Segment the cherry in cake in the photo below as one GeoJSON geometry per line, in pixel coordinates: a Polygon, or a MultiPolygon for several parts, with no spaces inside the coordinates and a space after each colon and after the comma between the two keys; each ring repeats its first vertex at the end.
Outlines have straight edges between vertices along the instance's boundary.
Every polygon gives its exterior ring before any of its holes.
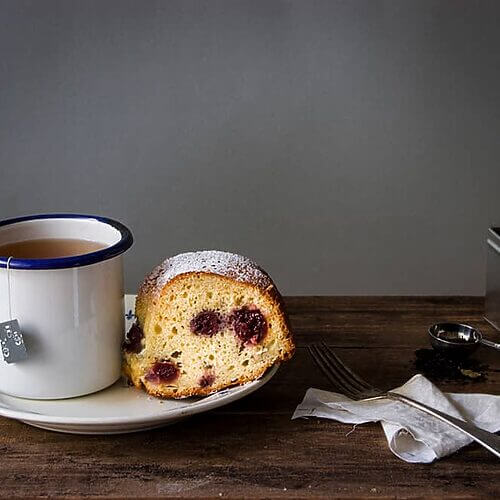
{"type": "Polygon", "coordinates": [[[280,295],[268,274],[247,258],[231,253],[216,251],[202,251],[181,254],[166,260],[146,278],[139,291],[136,303],[137,322],[128,333],[123,346],[125,375],[137,386],[156,396],[180,398],[195,395],[205,395],[224,388],[256,379],[275,363],[290,359],[295,349],[280,295]]]}
{"type": "Polygon", "coordinates": [[[131,353],[139,353],[142,349],[142,340],[144,336],[142,330],[138,324],[134,323],[126,335],[126,337],[122,347],[124,352],[131,353]]]}
{"type": "Polygon", "coordinates": [[[150,369],[145,375],[145,379],[149,382],[156,384],[168,384],[175,381],[179,375],[179,369],[174,362],[166,361],[157,361],[151,365],[150,369]]]}
{"type": "Polygon", "coordinates": [[[235,310],[231,315],[231,324],[237,336],[244,345],[256,345],[263,340],[263,338],[267,331],[267,323],[265,318],[261,311],[255,307],[250,308],[246,306],[235,310]]]}
{"type": "Polygon", "coordinates": [[[213,311],[202,311],[192,318],[190,322],[190,327],[192,332],[198,335],[203,335],[210,336],[214,335],[220,331],[223,325],[223,319],[220,313],[213,311]]]}

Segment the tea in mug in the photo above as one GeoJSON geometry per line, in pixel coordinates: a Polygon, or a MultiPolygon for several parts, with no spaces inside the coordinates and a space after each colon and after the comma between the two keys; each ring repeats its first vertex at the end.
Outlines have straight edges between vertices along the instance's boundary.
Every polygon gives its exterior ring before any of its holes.
{"type": "Polygon", "coordinates": [[[0,257],[10,257],[20,259],[47,259],[76,256],[91,253],[106,247],[103,243],[89,240],[77,239],[46,238],[44,239],[36,239],[0,244],[0,257]]]}

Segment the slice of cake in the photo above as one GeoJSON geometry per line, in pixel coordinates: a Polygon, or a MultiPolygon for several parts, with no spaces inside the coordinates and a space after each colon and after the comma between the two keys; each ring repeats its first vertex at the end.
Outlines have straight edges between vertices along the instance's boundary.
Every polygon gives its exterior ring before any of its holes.
{"type": "Polygon", "coordinates": [[[275,363],[290,359],[295,349],[280,295],[269,275],[249,259],[235,254],[218,251],[201,251],[181,254],[167,259],[150,274],[141,285],[136,303],[136,322],[128,332],[123,346],[124,356],[124,373],[136,387],[144,387],[147,392],[155,396],[179,398],[195,395],[206,395],[224,388],[256,379],[275,363]]]}

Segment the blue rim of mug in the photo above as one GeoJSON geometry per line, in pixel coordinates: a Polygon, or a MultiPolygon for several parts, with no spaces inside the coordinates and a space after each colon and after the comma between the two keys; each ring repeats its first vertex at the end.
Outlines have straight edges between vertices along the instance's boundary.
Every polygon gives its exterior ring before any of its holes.
{"type": "MultiPolygon", "coordinates": [[[[83,219],[94,220],[111,226],[120,232],[121,238],[117,243],[99,250],[81,255],[67,257],[40,259],[24,259],[10,258],[9,265],[9,269],[32,270],[40,270],[72,268],[90,265],[96,263],[113,258],[123,253],[133,245],[133,236],[129,229],[121,223],[115,220],[105,217],[94,215],[66,213],[54,213],[52,214],[43,214],[31,215],[8,219],[0,221],[0,228],[18,223],[35,220],[58,219],[83,219]]],[[[6,268],[9,257],[0,257],[0,268],[6,268]]]]}

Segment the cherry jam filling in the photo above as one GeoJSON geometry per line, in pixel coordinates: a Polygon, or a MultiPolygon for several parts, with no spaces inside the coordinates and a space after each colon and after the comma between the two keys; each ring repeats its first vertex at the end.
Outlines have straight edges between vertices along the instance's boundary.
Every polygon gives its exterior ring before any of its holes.
{"type": "Polygon", "coordinates": [[[143,348],[142,344],[142,340],[144,336],[142,329],[137,323],[134,323],[126,335],[125,339],[122,345],[123,350],[128,353],[139,353],[143,348]]]}
{"type": "Polygon", "coordinates": [[[146,372],[145,378],[147,381],[156,384],[164,384],[172,382],[178,378],[179,374],[179,369],[174,363],[167,361],[157,361],[152,365],[147,373],[146,372]]]}
{"type": "Polygon", "coordinates": [[[218,312],[209,310],[205,310],[196,315],[190,322],[190,328],[193,333],[199,335],[209,336],[210,337],[216,334],[222,329],[223,325],[223,318],[218,312]]]}
{"type": "Polygon", "coordinates": [[[200,378],[199,383],[200,387],[204,388],[212,385],[215,381],[215,375],[212,373],[206,373],[200,378]]]}
{"type": "Polygon", "coordinates": [[[237,336],[244,345],[257,345],[263,338],[267,331],[267,323],[265,318],[258,308],[251,309],[246,306],[233,311],[230,318],[231,324],[237,336]]]}

